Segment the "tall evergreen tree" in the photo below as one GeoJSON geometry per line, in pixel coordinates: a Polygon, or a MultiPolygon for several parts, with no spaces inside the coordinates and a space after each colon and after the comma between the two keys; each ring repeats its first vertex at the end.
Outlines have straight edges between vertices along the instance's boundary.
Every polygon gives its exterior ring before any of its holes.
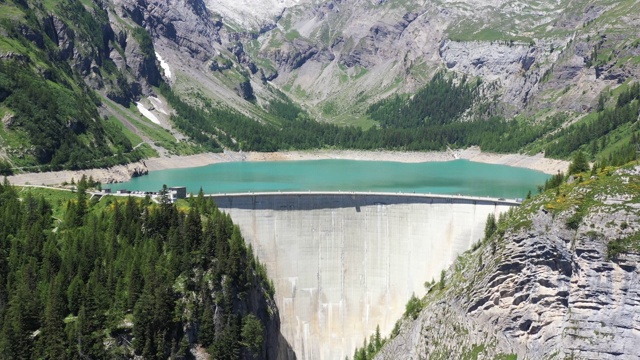
{"type": "Polygon", "coordinates": [[[583,172],[589,172],[590,168],[589,164],[585,155],[582,151],[578,151],[574,156],[568,170],[568,175],[576,174],[583,172]]]}
{"type": "Polygon", "coordinates": [[[65,304],[63,292],[63,282],[62,275],[58,274],[49,289],[46,306],[45,307],[44,322],[42,332],[40,336],[41,344],[43,350],[41,353],[46,359],[61,359],[65,358],[68,345],[66,335],[63,329],[65,315],[67,312],[67,308],[65,304]]]}

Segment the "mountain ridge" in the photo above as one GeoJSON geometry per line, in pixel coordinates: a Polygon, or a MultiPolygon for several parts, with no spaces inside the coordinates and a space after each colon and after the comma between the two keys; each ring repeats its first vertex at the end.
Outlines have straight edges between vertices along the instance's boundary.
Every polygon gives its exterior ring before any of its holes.
{"type": "MultiPolygon", "coordinates": [[[[380,123],[367,114],[371,106],[398,94],[409,99],[431,82],[433,75],[443,72],[455,79],[479,79],[478,100],[461,116],[452,120],[466,123],[498,117],[534,128],[546,122],[556,127],[585,122],[585,116],[615,101],[619,91],[637,78],[640,55],[638,36],[632,15],[636,2],[540,2],[523,6],[511,1],[488,1],[475,8],[461,2],[379,1],[290,1],[266,3],[246,24],[232,23],[233,9],[248,10],[242,3],[219,1],[156,2],[117,0],[80,6],[74,1],[64,2],[82,14],[99,14],[97,26],[76,28],[68,23],[73,17],[64,8],[41,4],[23,8],[12,1],[4,1],[5,13],[23,14],[3,22],[21,29],[16,36],[30,49],[49,44],[47,50],[32,50],[30,57],[56,56],[70,65],[88,87],[83,91],[105,97],[100,114],[124,123],[124,134],[132,144],[124,147],[128,152],[137,144],[146,143],[137,158],[160,155],[193,153],[247,147],[251,141],[222,123],[198,130],[175,117],[175,107],[158,87],[166,82],[175,94],[192,107],[205,109],[204,117],[216,117],[209,109],[220,108],[266,125],[265,132],[271,127],[289,127],[297,117],[362,128],[380,128],[380,123]],[[138,102],[155,117],[161,126],[150,125],[130,104],[138,102]],[[275,110],[283,105],[292,116],[287,121],[275,110]],[[21,17],[36,19],[32,25],[20,25],[21,17]]],[[[27,141],[15,148],[7,140],[4,158],[16,167],[46,165],[15,158],[29,151],[27,141]]],[[[543,152],[555,128],[537,134],[539,140],[530,145],[520,144],[514,151],[543,152]]],[[[22,58],[24,52],[7,33],[4,57],[22,58]]],[[[407,142],[396,144],[386,141],[382,147],[425,150],[431,147],[415,148],[407,142]]],[[[627,141],[615,134],[615,142],[599,139],[615,149],[627,141]]],[[[589,154],[594,159],[609,154],[607,149],[589,154]]],[[[3,115],[5,126],[12,123],[10,110],[3,115]]],[[[88,167],[86,161],[70,165],[69,160],[63,166],[88,167]]],[[[447,137],[451,146],[468,146],[447,137]]],[[[328,142],[317,146],[355,146],[328,142]]],[[[263,147],[269,150],[279,148],[279,143],[263,147]]]]}

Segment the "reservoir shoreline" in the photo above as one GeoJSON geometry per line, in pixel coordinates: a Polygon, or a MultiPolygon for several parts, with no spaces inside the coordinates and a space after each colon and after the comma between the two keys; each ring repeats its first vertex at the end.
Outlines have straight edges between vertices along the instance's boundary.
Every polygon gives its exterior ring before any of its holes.
{"type": "Polygon", "coordinates": [[[471,147],[466,149],[428,152],[342,150],[319,150],[268,152],[238,152],[226,151],[222,153],[205,153],[193,155],[152,158],[140,162],[103,169],[90,169],[74,171],[62,171],[38,173],[26,173],[9,176],[8,181],[15,185],[54,185],[79,179],[84,175],[104,184],[128,181],[133,177],[152,171],[198,167],[219,163],[232,162],[295,161],[335,159],[344,160],[373,161],[384,161],[408,163],[435,162],[449,161],[459,159],[482,163],[504,165],[531,169],[552,175],[558,172],[566,172],[569,165],[568,161],[544,158],[542,153],[534,156],[519,154],[500,154],[483,152],[477,147],[471,147]]]}

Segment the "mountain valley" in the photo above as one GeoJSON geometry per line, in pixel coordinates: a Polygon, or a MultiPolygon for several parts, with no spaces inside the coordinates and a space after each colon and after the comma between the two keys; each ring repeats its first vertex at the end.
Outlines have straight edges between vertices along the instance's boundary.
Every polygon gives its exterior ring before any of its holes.
{"type": "MultiPolygon", "coordinates": [[[[75,177],[64,191],[0,184],[0,358],[313,359],[316,353],[299,351],[317,331],[293,318],[281,321],[289,309],[278,309],[274,287],[268,276],[278,277],[278,287],[314,295],[314,287],[296,289],[293,277],[270,274],[241,236],[239,227],[202,195],[170,204],[166,193],[158,200],[88,199],[87,190],[149,172],[146,162],[174,164],[192,156],[205,165],[207,156],[233,161],[256,158],[256,154],[284,158],[307,151],[415,154],[438,151],[457,159],[461,154],[488,152],[569,163],[568,173],[558,172],[517,207],[488,217],[484,237],[475,244],[469,236],[454,250],[461,255],[435,279],[424,279],[424,297],[412,296],[395,328],[388,334],[365,327],[369,337],[340,345],[340,352],[361,345],[349,359],[633,359],[638,355],[640,234],[638,149],[640,144],[640,2],[633,0],[540,0],[527,3],[511,0],[449,1],[399,0],[0,0],[0,176],[20,174],[23,186],[35,172],[76,171],[99,168],[101,179],[75,177]],[[295,328],[296,342],[285,336],[295,328]]],[[[336,212],[323,205],[316,216],[327,229],[314,235],[334,250],[336,212]]],[[[369,204],[363,222],[389,223],[385,213],[388,203],[369,204]]],[[[314,230],[280,207],[272,212],[304,230],[314,230]]],[[[360,206],[339,206],[339,212],[360,215],[360,206]]],[[[299,302],[294,305],[311,314],[324,314],[322,309],[307,308],[299,302]]],[[[330,324],[334,303],[309,302],[326,306],[330,324]]],[[[250,212],[249,230],[261,221],[250,212]]],[[[442,225],[442,233],[453,233],[450,223],[442,225]]],[[[401,224],[404,216],[394,216],[392,224],[401,224]]],[[[320,283],[320,272],[308,276],[320,283]]],[[[418,226],[406,224],[407,234],[418,226]]],[[[338,339],[327,330],[325,339],[338,339]]]]}

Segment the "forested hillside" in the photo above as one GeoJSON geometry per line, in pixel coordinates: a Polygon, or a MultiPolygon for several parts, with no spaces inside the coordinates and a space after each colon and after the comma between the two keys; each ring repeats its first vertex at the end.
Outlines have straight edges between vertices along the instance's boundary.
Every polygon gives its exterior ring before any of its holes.
{"type": "Polygon", "coordinates": [[[610,108],[605,108],[606,94],[601,95],[596,112],[582,121],[562,129],[551,136],[545,154],[551,157],[567,157],[577,150],[581,149],[590,154],[595,158],[613,142],[622,137],[632,146],[627,146],[617,151],[625,154],[611,155],[601,160],[612,162],[613,158],[624,157],[614,165],[621,165],[635,158],[635,146],[638,142],[638,137],[636,133],[638,129],[638,114],[640,107],[640,83],[637,82],[621,90],[610,108]],[[608,137],[613,134],[612,138],[608,137]]]}
{"type": "Polygon", "coordinates": [[[42,197],[32,196],[30,190],[19,191],[6,182],[0,186],[0,327],[0,359],[108,359],[141,357],[145,359],[193,358],[193,354],[206,351],[217,359],[252,359],[275,358],[279,350],[279,317],[272,298],[273,289],[264,269],[245,245],[237,226],[210,201],[200,197],[191,201],[187,208],[178,208],[165,197],[157,204],[141,198],[89,200],[85,191],[88,182],[83,178],[76,194],[58,194],[53,203],[42,197]]]}
{"type": "Polygon", "coordinates": [[[210,101],[203,100],[204,105],[199,108],[185,102],[168,87],[164,85],[159,89],[177,111],[172,120],[187,134],[193,134],[193,138],[206,148],[215,149],[218,142],[228,148],[247,151],[271,151],[297,149],[333,148],[374,150],[381,149],[422,151],[427,150],[443,150],[447,147],[462,148],[476,145],[487,151],[506,152],[516,152],[558,126],[557,121],[547,121],[540,124],[521,123],[498,117],[468,121],[460,121],[463,114],[471,109],[475,102],[480,102],[476,89],[477,85],[441,73],[411,98],[399,96],[373,104],[369,110],[369,115],[381,124],[366,130],[353,126],[342,126],[319,122],[310,118],[309,114],[290,102],[272,102],[273,111],[280,116],[276,123],[261,123],[231,110],[213,106],[210,101]]]}
{"type": "MultiPolygon", "coordinates": [[[[549,157],[568,158],[580,149],[594,161],[606,161],[623,153],[630,158],[637,140],[639,42],[636,28],[612,15],[633,12],[637,4],[627,1],[595,7],[582,1],[573,5],[562,1],[543,11],[554,20],[563,8],[576,18],[550,21],[548,31],[532,26],[531,37],[510,36],[512,29],[489,33],[473,28],[485,23],[501,28],[493,16],[460,28],[458,21],[470,16],[453,4],[384,2],[362,6],[347,0],[338,6],[302,2],[282,10],[282,14],[257,31],[229,25],[207,1],[179,2],[73,0],[49,1],[0,0],[0,173],[107,167],[158,155],[187,155],[202,151],[219,152],[225,149],[251,151],[334,148],[375,150],[380,149],[421,151],[480,146],[484,151],[542,153],[549,157]],[[297,27],[319,12],[325,15],[312,32],[297,27]],[[579,29],[570,37],[557,26],[579,29]],[[443,28],[434,28],[430,18],[441,19],[443,28]],[[154,123],[146,112],[162,118],[154,123]],[[451,12],[444,18],[438,6],[451,12]],[[348,22],[361,29],[344,28],[348,22]]],[[[519,11],[489,7],[479,13],[523,16],[519,11]]]]}
{"type": "Polygon", "coordinates": [[[144,157],[143,149],[136,149],[124,132],[120,123],[101,118],[96,107],[101,106],[101,97],[96,90],[125,105],[141,93],[142,84],[158,85],[161,80],[155,64],[151,39],[144,29],[129,32],[116,33],[109,23],[109,16],[105,5],[98,2],[83,3],[73,0],[55,2],[35,1],[0,1],[0,10],[0,132],[0,161],[10,163],[13,168],[33,171],[103,167],[135,161],[144,157]],[[139,79],[132,79],[131,70],[117,66],[112,58],[114,49],[123,56],[126,46],[137,47],[139,38],[141,63],[148,65],[139,79]]]}

